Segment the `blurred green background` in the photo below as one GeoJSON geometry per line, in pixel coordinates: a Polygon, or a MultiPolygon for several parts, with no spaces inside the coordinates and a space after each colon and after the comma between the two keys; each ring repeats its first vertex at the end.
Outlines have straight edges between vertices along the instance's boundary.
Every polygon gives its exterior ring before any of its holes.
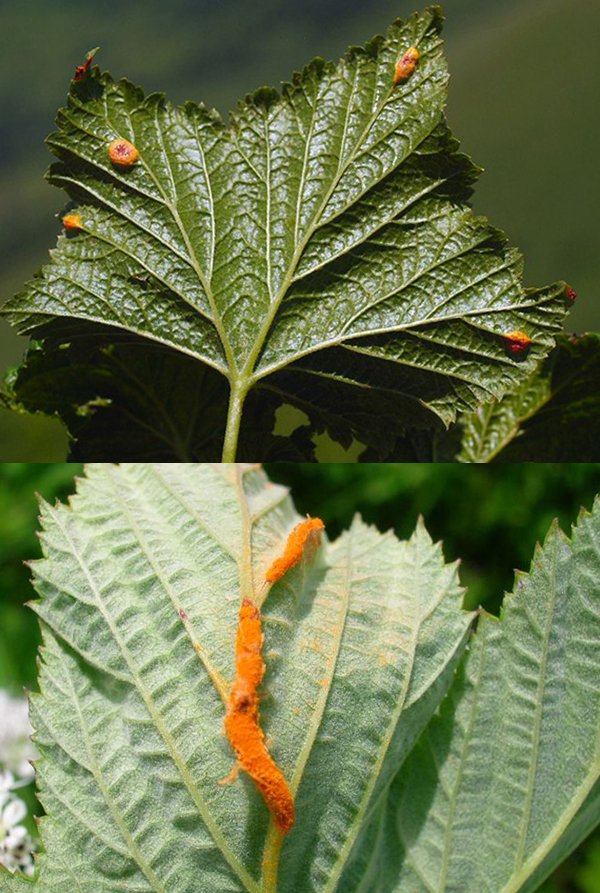
{"type": "MultiPolygon", "coordinates": [[[[100,65],[143,85],[148,91],[164,89],[173,100],[202,99],[225,114],[239,96],[263,83],[276,84],[317,54],[336,59],[351,43],[361,43],[384,28],[396,16],[407,16],[427,0],[303,0],[302,4],[273,0],[171,0],[130,0],[126,3],[115,0],[0,0],[2,27],[0,45],[0,302],[4,301],[43,264],[60,228],[56,215],[64,206],[63,194],[44,183],[43,173],[50,159],[43,142],[64,99],[72,73],[89,48],[101,44],[100,65]]],[[[507,232],[526,257],[526,283],[537,286],[564,277],[580,294],[569,324],[576,331],[600,329],[600,263],[597,210],[600,205],[600,179],[595,171],[600,120],[591,110],[596,106],[600,68],[597,39],[600,28],[600,3],[584,0],[446,0],[446,49],[452,76],[448,117],[465,150],[486,169],[475,195],[474,207],[507,232]]],[[[56,461],[65,457],[65,438],[57,422],[0,411],[0,460],[56,461]]],[[[0,370],[19,361],[25,342],[0,321],[0,370]]]]}
{"type": "MultiPolygon", "coordinates": [[[[421,512],[434,539],[443,539],[446,560],[462,557],[461,580],[468,588],[468,606],[482,605],[497,612],[504,591],[512,589],[514,568],[528,569],[536,542],[543,539],[554,516],[568,533],[582,506],[590,510],[596,493],[600,492],[600,464],[484,466],[415,465],[267,465],[271,478],[291,487],[298,512],[322,515],[331,539],[350,524],[355,511],[383,531],[391,527],[403,538],[411,533],[421,512]]],[[[82,472],[76,464],[9,464],[0,465],[0,686],[16,693],[35,685],[35,654],[38,641],[37,622],[24,603],[33,597],[28,570],[23,561],[40,555],[36,536],[37,492],[46,500],[63,499],[74,490],[74,477],[82,472]]],[[[595,832],[543,887],[543,893],[600,893],[600,832],[595,832]]]]}

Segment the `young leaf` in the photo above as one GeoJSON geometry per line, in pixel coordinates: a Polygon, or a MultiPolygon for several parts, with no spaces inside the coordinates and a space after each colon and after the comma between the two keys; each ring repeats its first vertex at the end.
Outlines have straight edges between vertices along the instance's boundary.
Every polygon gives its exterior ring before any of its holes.
{"type": "Polygon", "coordinates": [[[59,160],[50,168],[50,182],[65,189],[77,206],[78,228],[61,237],[49,263],[2,311],[22,332],[38,332],[49,320],[69,318],[118,328],[169,348],[215,370],[229,386],[229,404],[222,457],[228,462],[236,457],[240,422],[247,393],[286,370],[286,384],[295,392],[309,378],[327,402],[341,385],[361,391],[374,363],[387,363],[386,377],[397,375],[398,406],[393,423],[406,425],[425,408],[448,424],[460,409],[473,408],[517,385],[549,351],[566,310],[562,284],[539,290],[523,290],[521,257],[485,220],[474,215],[467,204],[476,169],[459,151],[443,120],[447,74],[441,50],[439,7],[393,24],[385,35],[349,52],[336,66],[316,59],[278,93],[265,87],[246,97],[226,126],[217,113],[193,102],[176,109],[159,93],[145,97],[140,89],[93,68],[73,83],[48,144],[59,160]],[[419,62],[409,78],[394,84],[396,64],[410,46],[419,49],[419,62]],[[109,155],[109,147],[125,139],[140,155],[127,167],[109,155]],[[523,331],[532,341],[528,354],[507,351],[506,335],[523,331]]]}
{"type": "Polygon", "coordinates": [[[592,461],[598,458],[600,439],[600,338],[594,334],[562,338],[547,359],[512,393],[461,417],[462,447],[458,459],[465,462],[516,461],[592,461]]]}
{"type": "MultiPolygon", "coordinates": [[[[260,711],[271,749],[295,794],[297,821],[284,843],[279,886],[275,880],[279,844],[263,801],[248,776],[227,787],[219,784],[232,766],[233,754],[223,734],[224,701],[233,673],[233,652],[240,598],[260,600],[261,582],[298,518],[284,489],[269,483],[261,470],[241,465],[106,465],[90,466],[69,507],[42,505],[44,559],[34,564],[35,585],[42,599],[34,605],[44,624],[39,693],[32,698],[32,720],[41,757],[37,767],[41,799],[47,813],[41,827],[44,849],[35,883],[42,893],[127,889],[171,893],[245,891],[265,893],[333,890],[374,802],[384,792],[449,686],[473,617],[462,610],[455,566],[446,565],[421,523],[408,543],[375,531],[356,519],[349,532],[291,570],[274,586],[262,608],[267,671],[260,711]]],[[[0,890],[17,888],[0,874],[0,890]]]]}
{"type": "Polygon", "coordinates": [[[531,893],[554,866],[600,821],[600,599],[600,503],[597,499],[592,515],[582,513],[570,542],[555,523],[542,548],[537,548],[530,575],[518,574],[514,593],[507,597],[501,620],[483,614],[461,670],[438,716],[432,720],[380,806],[373,825],[381,830],[372,857],[386,866],[395,883],[371,888],[419,893],[450,891],[505,893],[531,893]]]}

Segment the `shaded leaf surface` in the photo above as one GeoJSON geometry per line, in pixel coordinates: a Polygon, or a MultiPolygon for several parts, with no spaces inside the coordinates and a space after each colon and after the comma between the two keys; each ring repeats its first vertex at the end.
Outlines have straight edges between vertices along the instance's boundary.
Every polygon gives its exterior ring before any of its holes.
{"type": "Polygon", "coordinates": [[[594,334],[563,338],[547,359],[514,393],[462,417],[463,438],[459,460],[468,462],[511,461],[592,461],[598,458],[600,450],[600,338],[594,334]]]}
{"type": "Polygon", "coordinates": [[[50,182],[66,189],[81,215],[83,231],[60,237],[49,265],[2,310],[23,332],[35,332],[50,319],[71,318],[114,327],[171,348],[219,372],[229,384],[234,407],[259,382],[305,362],[325,366],[348,387],[337,361],[348,351],[360,381],[362,363],[384,359],[396,369],[403,412],[416,402],[448,423],[460,408],[471,408],[517,384],[549,350],[565,312],[562,284],[542,290],[523,290],[521,257],[484,219],[476,217],[466,204],[477,169],[459,151],[443,120],[447,75],[441,49],[439,8],[393,23],[386,35],[350,52],[336,65],[316,59],[278,93],[265,87],[240,102],[227,127],[217,113],[191,101],[176,109],[160,93],[145,97],[140,89],[93,68],[89,77],[73,84],[48,145],[59,160],[50,169],[50,182]],[[141,158],[130,171],[113,167],[106,149],[116,137],[133,141],[141,158]],[[529,356],[519,363],[505,353],[503,336],[513,330],[525,330],[534,340],[529,356]],[[420,48],[419,66],[407,82],[393,86],[394,63],[411,44],[420,48]]]}
{"type": "MultiPolygon", "coordinates": [[[[260,598],[260,581],[298,518],[284,488],[270,484],[262,472],[241,465],[91,465],[69,507],[42,506],[44,559],[34,564],[35,585],[42,599],[34,606],[44,625],[40,694],[33,697],[32,719],[42,757],[37,768],[46,816],[41,825],[46,854],[40,857],[36,886],[46,893],[80,890],[191,891],[274,891],[262,861],[273,859],[273,840],[266,807],[248,777],[226,787],[218,784],[231,768],[232,753],[222,733],[224,710],[222,699],[233,674],[233,648],[240,597],[260,598]]],[[[283,849],[280,891],[333,891],[373,802],[387,787],[449,685],[472,619],[462,610],[455,566],[448,565],[421,525],[408,543],[372,530],[358,520],[335,544],[324,543],[314,561],[303,561],[275,585],[263,609],[267,671],[260,713],[275,756],[295,792],[298,819],[283,849]]],[[[0,875],[0,890],[19,886],[0,875]]]]}
{"type": "MultiPolygon", "coordinates": [[[[26,362],[9,377],[6,401],[15,408],[58,415],[66,425],[72,438],[69,459],[77,461],[82,458],[95,461],[170,461],[209,460],[219,455],[226,418],[228,391],[224,377],[189,357],[130,335],[77,325],[72,331],[62,326],[42,343],[35,343],[28,352],[26,362]]],[[[312,429],[302,429],[289,438],[274,436],[275,412],[281,401],[265,391],[256,389],[249,397],[251,412],[246,414],[238,442],[238,455],[249,459],[259,453],[273,461],[310,461],[314,459],[314,445],[311,440],[312,429]]]]}

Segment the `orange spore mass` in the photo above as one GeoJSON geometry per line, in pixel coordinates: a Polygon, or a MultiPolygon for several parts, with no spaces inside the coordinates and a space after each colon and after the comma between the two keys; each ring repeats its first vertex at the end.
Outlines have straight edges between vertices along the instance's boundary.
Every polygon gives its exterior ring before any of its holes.
{"type": "Polygon", "coordinates": [[[109,157],[112,163],[120,167],[127,168],[131,167],[136,163],[139,158],[139,152],[135,146],[129,141],[122,139],[117,139],[110,144],[108,151],[109,157]]]}
{"type": "Polygon", "coordinates": [[[65,230],[70,231],[76,231],[82,229],[82,224],[81,217],[79,213],[67,213],[62,218],[62,224],[65,230]]]}
{"type": "Polygon", "coordinates": [[[507,352],[510,356],[522,357],[527,353],[532,342],[532,339],[525,333],[521,331],[513,331],[504,336],[505,345],[507,352]]]}
{"type": "Polygon", "coordinates": [[[261,654],[263,638],[260,611],[249,599],[244,599],[240,609],[235,649],[235,676],[228,700],[225,722],[225,730],[240,765],[251,777],[262,794],[275,822],[282,833],[287,833],[294,824],[295,816],[292,794],[281,771],[266,748],[263,732],[259,724],[259,698],[257,690],[266,669],[261,654]]]}
{"type": "Polygon", "coordinates": [[[408,49],[397,63],[395,68],[394,83],[396,85],[405,80],[412,74],[415,69],[420,57],[420,51],[414,46],[408,49]]]}
{"type": "Polygon", "coordinates": [[[309,538],[313,536],[318,538],[324,527],[323,521],[318,518],[308,518],[296,526],[290,533],[282,556],[274,561],[267,570],[265,578],[268,583],[273,583],[280,579],[286,572],[300,561],[309,538]]]}

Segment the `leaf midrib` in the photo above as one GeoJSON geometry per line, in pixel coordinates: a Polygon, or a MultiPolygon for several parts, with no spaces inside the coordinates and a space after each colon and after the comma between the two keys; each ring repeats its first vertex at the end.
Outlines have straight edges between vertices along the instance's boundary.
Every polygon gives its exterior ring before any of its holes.
{"type": "MultiPolygon", "coordinates": [[[[254,371],[257,361],[277,312],[294,279],[297,267],[308,242],[311,237],[321,224],[320,219],[333,193],[339,184],[341,178],[353,161],[358,157],[360,149],[378,117],[394,92],[394,86],[392,85],[369,119],[357,140],[355,149],[349,156],[347,163],[339,166],[335,176],[321,203],[314,213],[312,223],[308,226],[302,239],[295,250],[286,274],[279,289],[272,302],[272,306],[259,332],[253,348],[241,373],[255,382],[262,376],[257,376],[254,371]]],[[[438,119],[425,136],[429,136],[438,123],[442,113],[440,110],[438,119]]],[[[360,198],[370,190],[366,189],[360,195],[355,197],[354,202],[360,198]]],[[[437,92],[445,96],[445,86],[437,92]]],[[[286,359],[284,366],[298,357],[286,359]]],[[[397,166],[404,160],[400,159],[397,166]]],[[[373,90],[377,87],[375,82],[373,90]]],[[[298,202],[301,198],[299,193],[298,202]]]]}
{"type": "Polygon", "coordinates": [[[328,662],[327,668],[328,684],[321,686],[314,710],[306,732],[304,744],[299,752],[291,783],[294,794],[298,791],[324,717],[326,706],[333,686],[336,668],[339,660],[342,642],[348,618],[352,581],[350,574],[352,558],[353,535],[351,530],[348,535],[349,547],[347,551],[347,558],[344,565],[344,573],[343,596],[340,600],[340,608],[336,626],[336,632],[328,662]]]}
{"type": "MultiPolygon", "coordinates": [[[[421,628],[421,616],[417,616],[411,633],[408,651],[409,655],[402,686],[398,694],[398,702],[396,708],[391,714],[387,729],[380,742],[379,753],[373,764],[370,777],[364,789],[361,802],[341,848],[337,861],[331,868],[328,882],[323,888],[321,893],[332,893],[335,889],[363,823],[366,815],[374,788],[394,733],[405,705],[407,695],[413,671],[419,635],[421,628]]],[[[415,581],[413,591],[420,592],[421,561],[419,541],[416,558],[414,572],[415,581]]]]}
{"type": "Polygon", "coordinates": [[[525,853],[527,835],[529,828],[540,753],[541,730],[545,703],[544,699],[546,683],[550,637],[552,631],[558,596],[558,589],[556,583],[557,562],[559,558],[558,554],[561,544],[560,535],[557,529],[551,558],[550,601],[546,626],[543,631],[539,677],[537,686],[531,750],[529,757],[529,764],[526,795],[520,830],[518,843],[515,855],[515,869],[521,869],[525,853]]]}

